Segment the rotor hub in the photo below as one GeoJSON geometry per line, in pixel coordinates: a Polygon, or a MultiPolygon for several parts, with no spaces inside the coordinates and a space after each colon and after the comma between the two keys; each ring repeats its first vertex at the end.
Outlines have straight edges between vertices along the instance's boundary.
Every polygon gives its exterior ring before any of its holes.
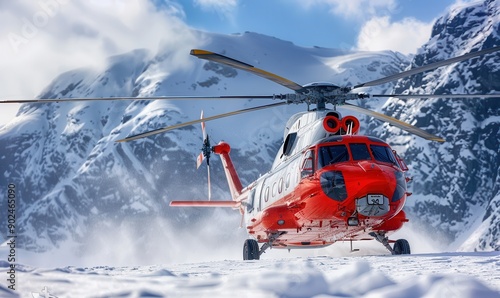
{"type": "Polygon", "coordinates": [[[326,104],[338,105],[342,105],[348,100],[353,100],[361,98],[369,97],[369,95],[365,93],[351,93],[351,87],[340,87],[331,83],[325,82],[319,82],[306,85],[300,90],[293,94],[275,95],[275,99],[280,99],[285,100],[289,103],[300,104],[300,103],[313,104],[317,105],[317,110],[324,110],[326,104]]]}

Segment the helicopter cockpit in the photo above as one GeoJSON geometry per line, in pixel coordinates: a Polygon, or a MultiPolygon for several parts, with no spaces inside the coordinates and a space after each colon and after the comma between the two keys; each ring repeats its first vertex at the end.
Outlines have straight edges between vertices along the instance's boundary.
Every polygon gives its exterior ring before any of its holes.
{"type": "MultiPolygon", "coordinates": [[[[390,147],[381,142],[380,144],[368,142],[343,142],[342,141],[342,136],[336,136],[329,139],[335,139],[336,142],[341,142],[340,144],[331,144],[331,141],[327,144],[318,146],[318,170],[326,166],[347,161],[354,161],[373,160],[377,162],[388,163],[400,167],[396,157],[390,147]]],[[[369,141],[378,141],[374,139],[369,141]]]]}

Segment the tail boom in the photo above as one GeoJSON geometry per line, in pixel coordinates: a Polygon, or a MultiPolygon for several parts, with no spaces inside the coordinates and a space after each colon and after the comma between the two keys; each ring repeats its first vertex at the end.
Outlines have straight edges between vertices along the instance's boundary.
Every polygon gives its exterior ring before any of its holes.
{"type": "Polygon", "coordinates": [[[220,142],[219,144],[213,147],[213,152],[220,155],[230,190],[232,198],[236,201],[242,193],[243,188],[241,182],[229,155],[230,149],[230,145],[224,142],[220,142]]]}

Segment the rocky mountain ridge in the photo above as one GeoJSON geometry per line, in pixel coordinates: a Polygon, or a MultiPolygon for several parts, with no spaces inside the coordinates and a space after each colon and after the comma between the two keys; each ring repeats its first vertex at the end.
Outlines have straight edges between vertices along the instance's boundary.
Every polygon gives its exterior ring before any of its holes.
{"type": "MultiPolygon", "coordinates": [[[[125,136],[198,118],[201,110],[210,115],[267,103],[256,100],[230,101],[165,101],[157,100],[71,103],[25,104],[11,123],[0,129],[0,169],[3,179],[0,189],[4,194],[8,183],[14,183],[19,191],[18,218],[19,244],[30,251],[47,251],[69,241],[82,244],[85,250],[90,240],[110,241],[97,236],[95,231],[113,233],[120,229],[130,230],[130,237],[152,243],[158,238],[187,237],[193,230],[202,229],[210,217],[212,225],[225,225],[228,220],[238,225],[238,215],[229,211],[169,209],[169,200],[206,198],[206,172],[195,170],[195,157],[201,148],[201,130],[194,126],[128,143],[113,142],[125,136]]],[[[439,231],[446,243],[467,237],[457,245],[467,250],[498,250],[500,229],[499,161],[498,150],[500,120],[498,100],[411,100],[389,99],[385,101],[358,102],[447,138],[447,143],[440,145],[410,136],[397,129],[366,118],[362,132],[384,138],[404,156],[414,177],[413,192],[408,209],[411,219],[439,231]]],[[[437,21],[430,40],[411,61],[400,54],[388,51],[372,53],[320,48],[303,48],[282,40],[250,32],[230,36],[197,32],[199,42],[188,46],[219,52],[304,84],[316,81],[329,81],[341,86],[350,86],[402,71],[410,64],[416,66],[499,44],[498,1],[486,1],[446,15],[437,21]]],[[[61,74],[40,94],[40,98],[120,96],[279,94],[290,92],[278,85],[247,73],[190,57],[185,49],[176,50],[164,40],[164,46],[156,53],[146,50],[137,50],[110,58],[104,70],[80,69],[61,74]]],[[[249,183],[268,170],[282,140],[283,125],[290,116],[307,107],[291,105],[286,107],[233,117],[208,123],[208,131],[214,140],[225,140],[233,146],[232,155],[244,183],[249,183]]],[[[500,89],[498,75],[500,57],[496,54],[483,57],[368,90],[373,93],[435,92],[476,93],[500,89]]],[[[212,165],[213,197],[226,200],[229,196],[220,164],[215,161],[212,165]]],[[[220,229],[216,234],[219,240],[240,237],[242,233],[220,229]]]]}

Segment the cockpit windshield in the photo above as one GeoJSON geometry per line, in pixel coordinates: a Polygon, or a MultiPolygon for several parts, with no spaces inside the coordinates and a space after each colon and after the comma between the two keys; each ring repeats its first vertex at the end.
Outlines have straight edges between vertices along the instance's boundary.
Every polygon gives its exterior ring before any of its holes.
{"type": "Polygon", "coordinates": [[[328,165],[345,161],[349,161],[349,156],[346,145],[334,145],[332,146],[324,146],[319,148],[319,168],[321,168],[328,165]]]}
{"type": "Polygon", "coordinates": [[[397,166],[399,165],[390,147],[381,145],[361,143],[350,143],[349,146],[352,156],[350,156],[347,146],[343,144],[324,146],[320,147],[318,151],[318,155],[319,169],[332,164],[353,160],[357,161],[362,160],[377,160],[375,161],[390,163],[397,166]]]}
{"type": "Polygon", "coordinates": [[[398,165],[398,164],[393,153],[390,148],[386,146],[374,145],[370,145],[371,152],[374,157],[377,161],[392,163],[393,164],[398,165]]]}
{"type": "Polygon", "coordinates": [[[368,151],[367,146],[365,143],[350,143],[349,146],[354,160],[371,160],[371,157],[368,151]]]}

